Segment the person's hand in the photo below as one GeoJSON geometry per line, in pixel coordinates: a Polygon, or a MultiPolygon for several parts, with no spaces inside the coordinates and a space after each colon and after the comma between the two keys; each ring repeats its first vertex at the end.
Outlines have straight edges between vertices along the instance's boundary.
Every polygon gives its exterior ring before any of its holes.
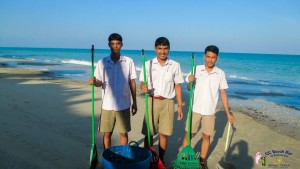
{"type": "Polygon", "coordinates": [[[96,82],[96,78],[95,77],[91,77],[91,79],[90,77],[88,81],[90,85],[94,84],[94,86],[96,82]]]}
{"type": "Polygon", "coordinates": [[[182,106],[178,106],[178,115],[177,120],[182,120],[183,119],[183,115],[182,106]]]}
{"type": "Polygon", "coordinates": [[[148,91],[148,85],[146,85],[142,84],[141,87],[141,89],[143,93],[147,93],[148,91]]]}
{"type": "Polygon", "coordinates": [[[133,103],[131,107],[132,116],[134,116],[137,112],[137,107],[136,103],[133,103]]]}
{"type": "Polygon", "coordinates": [[[188,79],[189,83],[194,81],[195,78],[194,75],[189,75],[188,79]]]}
{"type": "Polygon", "coordinates": [[[94,84],[94,86],[99,87],[103,86],[102,85],[102,81],[98,80],[94,77],[90,78],[89,79],[89,83],[90,85],[94,84]]]}
{"type": "Polygon", "coordinates": [[[232,126],[233,122],[234,124],[235,118],[230,112],[227,116],[228,120],[232,126]]]}

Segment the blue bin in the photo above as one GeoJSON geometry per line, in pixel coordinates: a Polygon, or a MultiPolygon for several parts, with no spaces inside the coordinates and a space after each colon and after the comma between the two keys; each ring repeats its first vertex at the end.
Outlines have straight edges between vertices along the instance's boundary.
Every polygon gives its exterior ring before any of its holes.
{"type": "Polygon", "coordinates": [[[147,149],[136,146],[123,145],[125,146],[114,146],[107,149],[103,152],[102,157],[102,162],[104,169],[122,169],[126,168],[135,169],[146,169],[150,167],[150,162],[152,157],[152,153],[147,149]]]}

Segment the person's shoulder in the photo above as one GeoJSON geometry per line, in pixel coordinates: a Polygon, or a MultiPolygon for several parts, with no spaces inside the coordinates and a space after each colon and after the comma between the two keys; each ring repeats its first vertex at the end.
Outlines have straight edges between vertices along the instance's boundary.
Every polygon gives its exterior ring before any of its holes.
{"type": "Polygon", "coordinates": [[[174,60],[170,59],[169,60],[169,64],[176,66],[180,66],[180,63],[174,60]]]}
{"type": "Polygon", "coordinates": [[[147,64],[150,64],[151,61],[153,65],[153,63],[158,63],[157,59],[155,58],[153,58],[144,62],[147,64]]]}
{"type": "Polygon", "coordinates": [[[215,71],[218,73],[225,74],[225,72],[221,69],[216,66],[215,67],[215,71]]]}
{"type": "Polygon", "coordinates": [[[196,64],[195,69],[200,70],[205,70],[205,65],[197,65],[196,64]]]}
{"type": "Polygon", "coordinates": [[[133,63],[132,62],[134,63],[134,60],[131,58],[127,56],[122,55],[121,57],[123,61],[124,60],[129,63],[133,63]]]}
{"type": "Polygon", "coordinates": [[[108,61],[109,61],[110,57],[109,56],[105,56],[107,57],[104,57],[98,61],[98,64],[102,64],[108,61]]]}
{"type": "Polygon", "coordinates": [[[107,57],[103,57],[102,59],[98,60],[102,62],[105,61],[110,60],[110,56],[105,56],[107,57]]]}
{"type": "Polygon", "coordinates": [[[201,69],[205,68],[205,65],[196,65],[196,68],[201,68],[201,69]]]}
{"type": "Polygon", "coordinates": [[[121,55],[121,58],[124,59],[128,59],[131,60],[129,59],[133,60],[131,58],[125,55],[121,55]]]}

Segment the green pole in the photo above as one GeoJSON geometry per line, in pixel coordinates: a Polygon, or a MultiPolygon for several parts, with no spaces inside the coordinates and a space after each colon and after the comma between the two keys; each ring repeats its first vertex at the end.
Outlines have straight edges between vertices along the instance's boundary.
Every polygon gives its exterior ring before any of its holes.
{"type": "MultiPolygon", "coordinates": [[[[191,142],[191,126],[192,112],[192,108],[193,102],[192,104],[193,98],[193,82],[190,82],[189,84],[190,86],[189,97],[190,95],[189,100],[188,116],[188,146],[190,146],[191,142]]],[[[192,53],[192,60],[191,71],[191,75],[194,75],[194,53],[192,53]]]]}
{"type": "MultiPolygon", "coordinates": [[[[93,146],[95,142],[94,139],[95,141],[94,130],[94,84],[92,84],[92,144],[93,146]]],[[[91,77],[94,77],[94,45],[92,45],[92,50],[91,48],[92,52],[92,61],[91,72],[92,70],[91,74],[91,77]]]]}
{"type": "MultiPolygon", "coordinates": [[[[150,124],[149,119],[148,104],[148,94],[146,91],[145,96],[146,114],[145,116],[146,120],[147,129],[148,141],[148,145],[150,148],[150,124]]],[[[142,49],[142,55],[143,69],[144,81],[144,85],[147,86],[146,68],[145,61],[144,49],[142,49]]]]}

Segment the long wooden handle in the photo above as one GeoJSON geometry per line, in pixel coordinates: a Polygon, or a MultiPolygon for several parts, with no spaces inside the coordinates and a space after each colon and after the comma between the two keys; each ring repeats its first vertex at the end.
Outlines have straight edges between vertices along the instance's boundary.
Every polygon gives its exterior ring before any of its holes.
{"type": "Polygon", "coordinates": [[[228,122],[228,127],[226,141],[225,148],[225,152],[227,152],[229,139],[230,132],[231,128],[231,124],[228,122]]]}

